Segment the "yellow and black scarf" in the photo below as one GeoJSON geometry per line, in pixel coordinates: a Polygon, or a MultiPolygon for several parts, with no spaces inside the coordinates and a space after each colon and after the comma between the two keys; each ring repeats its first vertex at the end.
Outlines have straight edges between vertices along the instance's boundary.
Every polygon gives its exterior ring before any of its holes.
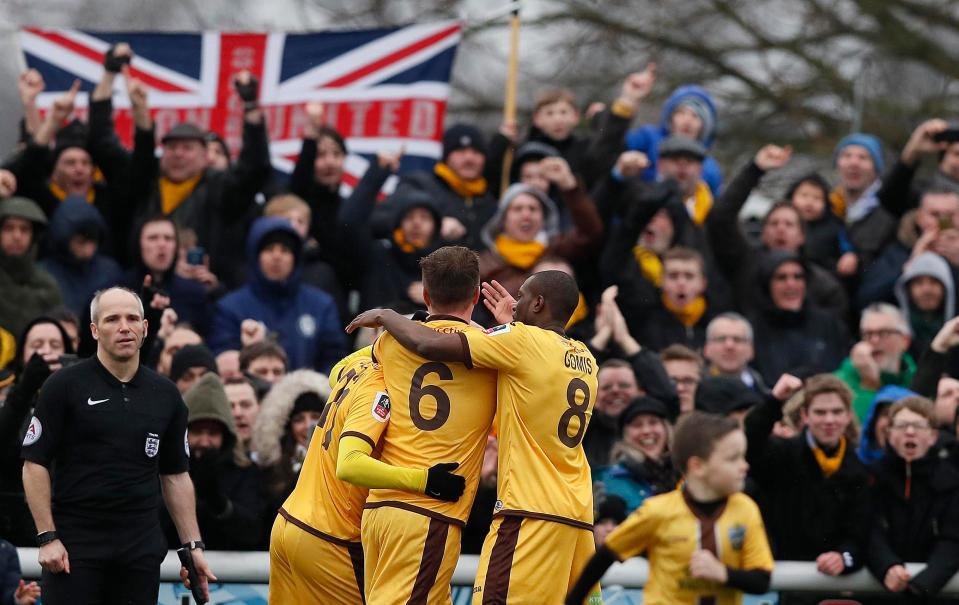
{"type": "Polygon", "coordinates": [[[696,325],[703,316],[706,310],[706,302],[704,296],[699,296],[694,300],[686,305],[682,306],[678,306],[672,303],[666,295],[662,292],[661,297],[662,305],[681,323],[688,328],[696,325]]]}
{"type": "Polygon", "coordinates": [[[495,242],[496,251],[509,265],[526,270],[530,269],[542,256],[546,249],[545,244],[535,240],[528,242],[521,242],[502,234],[496,237],[495,242]]]}
{"type": "Polygon", "coordinates": [[[487,189],[487,183],[484,177],[480,177],[475,179],[467,180],[463,179],[456,174],[449,166],[442,162],[437,162],[434,167],[435,174],[446,182],[449,187],[460,197],[469,198],[479,196],[485,193],[487,189]]]}
{"type": "Polygon", "coordinates": [[[178,183],[175,183],[164,177],[159,178],[159,184],[161,200],[161,207],[163,214],[167,215],[174,212],[190,195],[203,175],[199,174],[194,177],[178,183]]]}

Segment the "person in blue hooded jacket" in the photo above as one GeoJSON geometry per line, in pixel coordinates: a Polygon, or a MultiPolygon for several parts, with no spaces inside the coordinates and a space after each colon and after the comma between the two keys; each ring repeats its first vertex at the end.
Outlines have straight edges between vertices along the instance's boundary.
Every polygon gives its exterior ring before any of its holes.
{"type": "Polygon", "coordinates": [[[60,203],[52,215],[46,238],[46,257],[38,263],[55,278],[63,296],[65,305],[82,317],[86,307],[97,290],[114,285],[121,280],[121,269],[116,260],[100,252],[100,247],[107,233],[107,225],[99,211],[84,198],[79,196],[70,196],[60,203]]]}
{"type": "Polygon", "coordinates": [[[277,217],[262,217],[252,224],[246,245],[250,279],[246,285],[228,294],[218,302],[208,341],[215,353],[241,348],[240,326],[244,319],[254,319],[265,324],[267,331],[276,334],[277,343],[287,352],[290,369],[312,368],[325,373],[347,353],[344,335],[340,328],[340,321],[334,300],[330,295],[317,288],[301,283],[302,255],[302,241],[288,219],[277,217]]]}
{"type": "Polygon", "coordinates": [[[905,397],[918,395],[913,391],[897,385],[887,385],[880,389],[876,394],[866,414],[856,454],[864,464],[868,465],[880,459],[884,456],[888,442],[889,422],[889,414],[892,404],[905,397]]]}
{"type": "MultiPolygon", "coordinates": [[[[651,182],[657,180],[657,164],[659,145],[665,139],[671,136],[681,136],[697,140],[709,150],[714,140],[717,127],[717,112],[713,99],[704,88],[694,85],[684,85],[676,89],[662,106],[660,124],[648,124],[630,130],[626,135],[626,149],[643,152],[649,158],[649,165],[642,174],[642,179],[651,182]]],[[[719,165],[713,157],[709,156],[704,159],[702,179],[706,182],[714,196],[719,194],[722,183],[722,175],[719,165]]]]}

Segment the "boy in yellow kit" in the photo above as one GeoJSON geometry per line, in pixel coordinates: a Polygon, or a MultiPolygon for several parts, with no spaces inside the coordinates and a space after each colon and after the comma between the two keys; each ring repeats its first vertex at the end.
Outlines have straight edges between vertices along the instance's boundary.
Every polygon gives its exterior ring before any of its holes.
{"type": "Polygon", "coordinates": [[[368,350],[365,354],[351,355],[334,368],[335,384],[312,439],[295,488],[279,510],[271,535],[269,603],[274,604],[312,604],[361,605],[364,601],[364,555],[360,540],[360,517],[368,491],[340,479],[350,479],[356,482],[372,482],[421,493],[431,489],[437,496],[454,500],[462,493],[462,478],[448,474],[449,465],[440,464],[428,469],[391,467],[371,457],[390,421],[391,407],[381,368],[372,361],[368,350]],[[345,477],[338,473],[338,463],[352,457],[356,458],[345,477]]]}
{"type": "Polygon", "coordinates": [[[673,464],[683,472],[684,484],[677,490],[648,499],[608,536],[604,544],[590,561],[566,599],[566,605],[579,605],[589,589],[613,563],[645,553],[649,561],[649,578],[644,590],[644,605],[695,605],[708,602],[714,605],[740,605],[743,592],[758,594],[767,592],[774,563],[758,507],[750,498],[741,492],[748,468],[745,457],[747,439],[735,420],[694,411],[680,422],[675,430],[672,448],[673,464]]]}
{"type": "MultiPolygon", "coordinates": [[[[387,310],[372,310],[355,319],[352,325],[383,326],[401,345],[435,361],[461,360],[470,367],[498,370],[497,388],[499,456],[497,495],[493,524],[483,547],[473,597],[474,605],[505,604],[509,605],[559,603],[594,551],[592,486],[589,469],[581,443],[587,428],[597,391],[597,363],[585,345],[566,336],[563,328],[580,300],[576,282],[561,271],[545,271],[533,275],[521,287],[514,311],[515,322],[484,330],[464,331],[454,335],[434,332],[387,310]]],[[[589,604],[600,603],[598,584],[592,589],[589,604]]]]}

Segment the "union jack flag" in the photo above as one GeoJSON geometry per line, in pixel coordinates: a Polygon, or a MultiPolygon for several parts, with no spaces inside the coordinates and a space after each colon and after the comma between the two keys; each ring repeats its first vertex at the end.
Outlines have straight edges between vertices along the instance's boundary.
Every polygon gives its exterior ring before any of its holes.
{"type": "MultiPolygon", "coordinates": [[[[82,81],[75,112],[82,117],[87,107],[87,96],[102,75],[103,55],[114,42],[130,42],[135,54],[130,71],[148,87],[150,109],[160,135],[177,123],[188,120],[223,136],[235,154],[240,146],[242,130],[242,103],[231,85],[233,75],[242,70],[250,70],[260,82],[260,101],[267,117],[274,167],[291,172],[307,120],[303,104],[312,100],[323,102],[325,123],[336,128],[347,140],[345,187],[350,189],[365,170],[370,157],[378,151],[406,149],[402,169],[428,168],[439,157],[451,69],[463,26],[460,22],[450,21],[387,29],[296,34],[203,32],[195,33],[90,32],[77,30],[25,28],[19,34],[26,65],[41,71],[47,87],[37,100],[42,113],[78,79],[82,81]]],[[[115,82],[114,102],[117,131],[124,143],[131,145],[132,122],[122,77],[115,82]]]]}

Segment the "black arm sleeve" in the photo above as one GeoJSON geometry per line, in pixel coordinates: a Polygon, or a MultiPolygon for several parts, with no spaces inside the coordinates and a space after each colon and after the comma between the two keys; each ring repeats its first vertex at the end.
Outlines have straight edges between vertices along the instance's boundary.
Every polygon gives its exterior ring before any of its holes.
{"type": "Polygon", "coordinates": [[[592,588],[598,582],[613,563],[617,562],[618,558],[613,551],[602,545],[584,568],[580,576],[566,597],[565,605],[582,605],[592,588]]]}
{"type": "Polygon", "coordinates": [[[739,213],[753,189],[759,182],[764,173],[751,161],[730,181],[710,212],[705,223],[705,228],[714,258],[721,273],[740,294],[740,298],[743,292],[752,290],[744,287],[743,281],[750,273],[752,250],[739,227],[738,220],[739,213]]]}
{"type": "Polygon", "coordinates": [[[639,384],[648,395],[665,403],[670,414],[669,421],[674,423],[680,411],[678,394],[657,354],[644,347],[640,352],[629,359],[639,384]]]}
{"type": "Polygon", "coordinates": [[[768,592],[771,580],[771,573],[762,569],[735,569],[727,567],[727,579],[726,586],[737,589],[750,594],[763,594],[768,592]]]}
{"type": "Polygon", "coordinates": [[[911,209],[918,206],[918,197],[911,187],[916,170],[916,166],[909,166],[898,159],[883,178],[877,197],[884,209],[898,219],[911,209]]]}
{"type": "Polygon", "coordinates": [[[911,387],[916,393],[925,397],[935,398],[939,380],[945,371],[947,355],[934,351],[928,347],[923,353],[917,365],[917,368],[912,380],[911,387]]]}

